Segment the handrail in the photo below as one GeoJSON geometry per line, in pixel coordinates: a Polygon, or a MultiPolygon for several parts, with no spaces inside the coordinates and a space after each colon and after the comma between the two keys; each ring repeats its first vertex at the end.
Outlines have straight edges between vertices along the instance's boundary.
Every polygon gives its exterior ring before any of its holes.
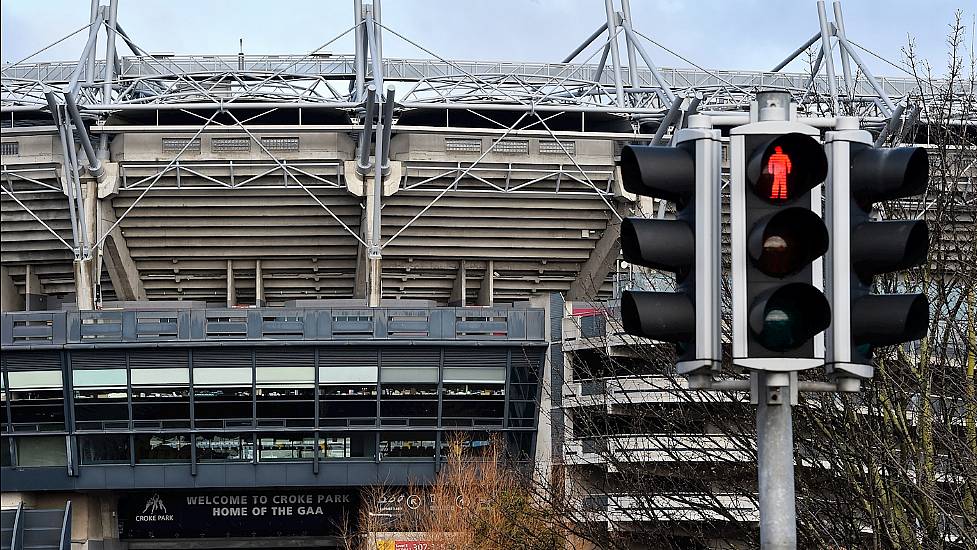
{"type": "Polygon", "coordinates": [[[66,503],[60,539],[60,544],[59,546],[60,550],[71,550],[71,518],[72,504],[69,499],[66,503]]]}
{"type": "Polygon", "coordinates": [[[23,534],[24,530],[23,519],[23,501],[18,503],[18,504],[13,525],[11,543],[11,549],[18,549],[23,547],[23,534]]]}

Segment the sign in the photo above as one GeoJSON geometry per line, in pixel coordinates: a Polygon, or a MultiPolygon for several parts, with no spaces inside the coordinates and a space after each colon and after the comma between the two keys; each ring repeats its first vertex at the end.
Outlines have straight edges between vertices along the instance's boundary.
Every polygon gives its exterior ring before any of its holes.
{"type": "Polygon", "coordinates": [[[392,540],[386,540],[382,541],[377,541],[377,550],[431,550],[433,547],[431,542],[427,541],[392,540]]]}
{"type": "Polygon", "coordinates": [[[118,511],[120,539],[162,538],[241,537],[307,536],[336,536],[342,534],[344,524],[348,530],[355,528],[359,503],[358,493],[354,489],[262,492],[230,492],[218,491],[131,493],[120,498],[118,511]]]}

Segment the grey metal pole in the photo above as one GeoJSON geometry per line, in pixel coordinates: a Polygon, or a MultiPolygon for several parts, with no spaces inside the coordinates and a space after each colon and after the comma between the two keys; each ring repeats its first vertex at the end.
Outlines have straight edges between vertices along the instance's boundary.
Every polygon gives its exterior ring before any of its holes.
{"type": "Polygon", "coordinates": [[[122,26],[117,23],[115,28],[119,36],[125,41],[127,45],[134,55],[141,56],[148,56],[149,54],[144,50],[134,43],[130,37],[124,30],[122,26]]]}
{"type": "Polygon", "coordinates": [[[68,113],[75,126],[88,162],[88,168],[92,175],[98,179],[104,177],[104,168],[99,160],[91,143],[88,133],[80,116],[74,97],[68,91],[64,95],[68,113]]]}
{"type": "MultiPolygon", "coordinates": [[[[796,511],[794,481],[793,441],[791,407],[796,387],[796,374],[788,372],[775,372],[753,371],[751,375],[752,397],[758,406],[757,415],[758,493],[759,503],[761,548],[765,550],[794,550],[796,546],[796,511]]],[[[776,105],[780,108],[759,109],[759,121],[788,121],[791,100],[788,92],[770,91],[757,94],[757,102],[761,105],[776,105]]]]}
{"type": "Polygon", "coordinates": [[[700,104],[704,99],[704,95],[700,92],[696,92],[692,98],[690,102],[689,106],[685,113],[685,116],[683,122],[683,127],[687,125],[690,117],[698,113],[698,109],[700,104]]]}
{"type": "Polygon", "coordinates": [[[837,85],[833,62],[833,57],[830,40],[832,35],[826,15],[824,0],[818,0],[817,5],[819,20],[821,31],[822,50],[826,69],[829,88],[829,93],[831,97],[833,106],[833,114],[840,115],[837,85]]]}
{"type": "MultiPolygon", "coordinates": [[[[637,56],[633,39],[634,33],[626,33],[626,39],[628,60],[629,72],[629,82],[631,86],[639,86],[637,56]]],[[[631,12],[629,0],[622,0],[623,24],[626,29],[633,29],[631,12]]]]}
{"type": "Polygon", "coordinates": [[[607,23],[610,37],[610,48],[615,81],[616,95],[616,104],[619,108],[624,106],[623,76],[622,76],[619,46],[616,34],[618,26],[617,15],[613,8],[612,0],[605,0],[605,7],[607,23]]]}
{"type": "Polygon", "coordinates": [[[751,377],[757,377],[758,399],[757,420],[758,478],[761,550],[795,550],[797,545],[796,530],[796,510],[794,486],[794,469],[790,373],[775,373],[753,372],[751,377]]]}
{"type": "Polygon", "coordinates": [[[359,142],[359,151],[357,168],[360,173],[365,175],[368,171],[370,167],[370,148],[372,143],[373,131],[373,122],[376,112],[376,93],[375,89],[372,85],[367,88],[367,95],[363,127],[359,142]]]}
{"type": "Polygon", "coordinates": [[[68,172],[71,168],[69,152],[69,140],[65,130],[55,92],[49,91],[44,93],[55,124],[57,126],[62,146],[64,177],[66,185],[65,192],[68,199],[69,213],[71,227],[73,246],[73,253],[76,260],[80,258],[79,235],[78,221],[76,213],[75,203],[72,194],[72,183],[67,181],[70,176],[68,172]]]}
{"type": "MultiPolygon", "coordinates": [[[[93,47],[87,54],[82,57],[86,59],[86,84],[90,85],[94,85],[95,59],[95,50],[93,47]]],[[[93,30],[97,37],[99,23],[99,19],[101,18],[99,0],[91,0],[90,23],[91,23],[90,34],[93,30]]]]}
{"type": "Polygon", "coordinates": [[[673,101],[676,96],[665,80],[663,76],[650,56],[638,40],[636,33],[626,25],[623,30],[630,36],[633,43],[639,54],[645,62],[652,74],[656,82],[661,89],[667,101],[673,101]]]}
{"type": "MultiPolygon", "coordinates": [[[[89,32],[89,37],[83,50],[78,64],[75,67],[70,78],[68,89],[72,95],[77,95],[80,85],[81,70],[83,66],[82,61],[86,61],[87,67],[91,67],[86,75],[86,83],[90,85],[94,85],[94,74],[95,68],[94,59],[96,48],[98,32],[100,25],[92,25],[89,32]]],[[[98,7],[96,14],[98,18],[103,18],[103,13],[101,7],[98,7]]]]}
{"type": "Polygon", "coordinates": [[[606,21],[582,43],[561,61],[561,63],[569,63],[595,40],[608,28],[606,21]]]}
{"type": "Polygon", "coordinates": [[[373,18],[376,23],[375,28],[378,57],[382,60],[382,28],[378,25],[382,23],[381,0],[373,0],[373,18]]]}
{"type": "Polygon", "coordinates": [[[676,97],[672,102],[661,123],[650,145],[659,145],[662,143],[664,135],[669,127],[677,120],[680,113],[680,107],[684,101],[684,97],[676,97]]]}
{"type": "Polygon", "coordinates": [[[918,120],[921,109],[919,105],[914,105],[913,109],[911,109],[909,114],[899,133],[896,143],[903,143],[908,134],[916,124],[918,120]]]}
{"type": "Polygon", "coordinates": [[[845,37],[839,36],[839,40],[843,49],[848,53],[862,72],[881,100],[888,109],[890,114],[895,108],[895,106],[874,75],[845,37]]]}
{"type": "Polygon", "coordinates": [[[384,177],[389,173],[390,165],[390,151],[389,147],[392,131],[392,122],[395,94],[395,86],[388,86],[385,102],[383,106],[382,123],[383,132],[382,133],[381,146],[379,150],[383,152],[382,162],[378,160],[382,167],[384,177]]]}
{"type": "MultiPolygon", "coordinates": [[[[849,58],[846,50],[843,47],[840,53],[843,72],[843,76],[848,96],[854,93],[853,84],[849,58]]],[[[835,25],[836,33],[840,40],[845,39],[845,30],[841,5],[839,0],[833,0],[833,9],[835,20],[835,25]]]]}
{"type": "Polygon", "coordinates": [[[887,124],[883,128],[878,137],[874,143],[874,147],[881,147],[887,138],[897,126],[901,122],[901,118],[906,107],[906,103],[900,103],[893,112],[887,124]]]}
{"type": "Polygon", "coordinates": [[[354,0],[354,21],[356,25],[354,34],[355,38],[355,52],[354,59],[355,71],[354,87],[355,95],[352,99],[356,101],[362,100],[365,86],[365,48],[363,47],[364,41],[363,6],[362,0],[354,0]]]}
{"type": "MultiPolygon", "coordinates": [[[[111,0],[109,10],[105,66],[106,65],[103,86],[102,103],[110,103],[112,100],[112,94],[113,82],[115,78],[114,68],[116,53],[115,45],[118,4],[118,0],[111,0]]],[[[106,159],[109,157],[108,146],[109,135],[106,132],[100,135],[100,141],[98,153],[101,157],[106,159]]]]}
{"type": "Polygon", "coordinates": [[[607,58],[610,50],[610,45],[609,43],[604,46],[603,51],[595,72],[594,82],[599,84],[603,74],[606,63],[607,58]]]}
{"type": "Polygon", "coordinates": [[[383,89],[383,82],[382,59],[378,46],[376,27],[373,16],[372,7],[368,5],[365,9],[366,25],[366,34],[373,71],[372,80],[377,92],[380,93],[383,89]]]}
{"type": "Polygon", "coordinates": [[[771,72],[778,72],[791,62],[798,56],[805,51],[812,45],[821,38],[820,31],[814,35],[801,46],[789,55],[780,63],[771,70],[771,72]]]}

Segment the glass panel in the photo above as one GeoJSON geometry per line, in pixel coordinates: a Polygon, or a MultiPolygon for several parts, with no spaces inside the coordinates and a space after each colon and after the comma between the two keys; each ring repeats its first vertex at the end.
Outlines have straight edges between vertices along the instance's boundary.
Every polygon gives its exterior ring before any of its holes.
{"type": "Polygon", "coordinates": [[[314,383],[314,376],[315,372],[313,367],[257,367],[256,372],[256,381],[257,385],[268,384],[288,385],[293,387],[306,386],[311,387],[314,383]]]}
{"type": "Polygon", "coordinates": [[[260,388],[256,389],[257,415],[259,422],[263,419],[274,419],[283,420],[285,426],[304,427],[312,427],[314,423],[314,409],[315,391],[311,386],[307,388],[284,388],[280,387],[260,388]]]}
{"type": "Polygon", "coordinates": [[[325,459],[364,458],[374,459],[376,451],[376,441],[374,433],[350,433],[348,434],[326,434],[325,438],[320,440],[320,458],[325,459]]]}
{"type": "Polygon", "coordinates": [[[504,384],[505,380],[505,367],[476,367],[445,367],[443,376],[445,382],[494,382],[504,384]]]}
{"type": "Polygon", "coordinates": [[[420,431],[410,432],[385,432],[381,434],[380,450],[381,458],[424,458],[435,457],[435,437],[434,432],[420,431]]]}
{"type": "MultiPolygon", "coordinates": [[[[258,439],[259,445],[259,461],[291,461],[313,459],[315,452],[316,441],[311,434],[298,434],[260,434],[258,439]]],[[[320,437],[319,446],[323,447],[324,443],[320,437]]]]}
{"type": "Polygon", "coordinates": [[[462,432],[443,432],[441,443],[441,457],[447,457],[452,451],[456,452],[460,451],[463,456],[483,456],[491,449],[492,441],[492,437],[488,432],[478,431],[464,431],[462,432]]]}
{"type": "Polygon", "coordinates": [[[249,383],[245,386],[213,387],[202,387],[194,386],[194,406],[196,426],[201,427],[221,428],[225,427],[225,421],[235,421],[239,426],[242,422],[251,425],[254,413],[252,402],[252,389],[249,383]]]}
{"type": "Polygon", "coordinates": [[[504,398],[505,392],[504,385],[487,383],[451,384],[445,384],[443,385],[445,397],[452,397],[461,396],[468,397],[472,396],[489,398],[494,397],[499,397],[504,398]]]}
{"type": "Polygon", "coordinates": [[[190,439],[186,434],[137,434],[135,437],[136,463],[189,462],[191,454],[190,439]]]}
{"type": "Polygon", "coordinates": [[[36,390],[9,391],[11,410],[11,423],[14,431],[64,431],[64,395],[61,389],[42,389],[36,390]]]}
{"type": "Polygon", "coordinates": [[[389,383],[399,383],[422,382],[437,383],[438,379],[438,367],[386,367],[382,369],[382,381],[384,384],[389,383]]]}
{"type": "Polygon", "coordinates": [[[129,414],[128,405],[128,397],[125,386],[116,388],[96,388],[82,387],[74,390],[74,397],[76,428],[80,430],[99,430],[106,429],[106,422],[111,427],[123,428],[128,427],[129,414]]]}
{"type": "Polygon", "coordinates": [[[18,466],[24,467],[41,466],[67,466],[67,457],[64,436],[44,436],[42,437],[20,437],[16,439],[18,466]]]}
{"type": "Polygon", "coordinates": [[[79,437],[79,451],[81,464],[130,464],[130,447],[129,434],[104,434],[102,435],[88,435],[79,437]]]}
{"type": "Polygon", "coordinates": [[[376,383],[378,379],[377,374],[377,367],[319,367],[319,384],[342,383],[376,383]]]}
{"type": "Polygon", "coordinates": [[[165,387],[134,387],[132,391],[133,411],[133,419],[136,428],[143,427],[180,427],[189,426],[189,388],[185,386],[167,386],[165,387]]]}
{"type": "Polygon", "coordinates": [[[195,385],[244,385],[251,386],[252,382],[252,368],[231,367],[233,368],[193,368],[193,379],[195,385]]]}
{"type": "Polygon", "coordinates": [[[125,387],[127,383],[126,369],[94,369],[92,370],[74,370],[72,373],[72,383],[74,388],[85,387],[100,387],[104,388],[113,387],[125,387]]]}
{"type": "Polygon", "coordinates": [[[63,386],[62,371],[9,371],[8,374],[10,389],[33,389],[60,388],[63,386]]]}
{"type": "Polygon", "coordinates": [[[253,436],[249,434],[242,434],[209,433],[196,435],[197,460],[201,462],[220,461],[252,461],[254,456],[254,449],[253,436]]]}
{"type": "Polygon", "coordinates": [[[157,385],[161,386],[170,385],[189,385],[189,369],[185,368],[153,368],[151,369],[133,369],[131,372],[131,381],[132,385],[157,385]]]}

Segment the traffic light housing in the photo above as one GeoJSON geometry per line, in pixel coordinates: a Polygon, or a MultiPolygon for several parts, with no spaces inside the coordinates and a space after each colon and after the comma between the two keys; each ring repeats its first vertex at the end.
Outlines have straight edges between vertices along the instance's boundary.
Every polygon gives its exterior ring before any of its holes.
{"type": "Polygon", "coordinates": [[[702,369],[718,369],[721,361],[720,336],[720,169],[721,147],[719,131],[711,129],[707,117],[690,117],[690,127],[677,131],[670,146],[627,145],[622,150],[620,168],[625,190],[638,195],[676,202],[676,219],[625,218],[621,227],[621,245],[624,258],[629,263],[675,273],[675,292],[625,291],[621,301],[622,322],[626,332],[633,335],[676,344],[678,360],[677,369],[681,375],[702,369]]]}
{"type": "Polygon", "coordinates": [[[925,335],[929,321],[928,298],[923,294],[873,294],[874,277],[880,274],[907,269],[925,263],[929,247],[928,226],[924,220],[873,221],[872,206],[881,201],[912,197],[924,193],[928,182],[928,160],[926,150],[918,147],[874,148],[870,133],[858,129],[857,119],[841,119],[837,131],[827,133],[825,147],[832,166],[826,208],[832,235],[832,247],[828,256],[827,289],[834,311],[834,321],[826,340],[826,367],[829,373],[865,378],[872,377],[872,351],[874,347],[897,344],[918,339],[925,335]]]}
{"type": "Polygon", "coordinates": [[[820,134],[815,128],[786,120],[762,120],[733,129],[730,136],[733,282],[733,357],[736,364],[753,369],[778,371],[801,370],[823,364],[814,340],[831,323],[831,309],[821,289],[821,258],[829,247],[828,230],[819,214],[821,201],[820,186],[827,176],[827,161],[822,145],[814,138],[820,134]]]}

